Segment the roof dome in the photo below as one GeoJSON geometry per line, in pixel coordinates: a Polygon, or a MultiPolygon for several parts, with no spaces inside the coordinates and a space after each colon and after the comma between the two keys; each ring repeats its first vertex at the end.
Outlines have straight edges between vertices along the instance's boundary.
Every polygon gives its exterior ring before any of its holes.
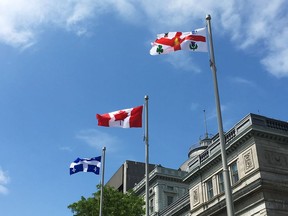
{"type": "Polygon", "coordinates": [[[197,144],[192,145],[189,149],[188,155],[188,159],[181,165],[179,169],[182,171],[186,171],[187,172],[189,171],[189,167],[188,164],[197,157],[203,152],[205,151],[209,144],[211,144],[212,140],[207,134],[206,137],[204,139],[200,139],[199,143],[197,144]]]}

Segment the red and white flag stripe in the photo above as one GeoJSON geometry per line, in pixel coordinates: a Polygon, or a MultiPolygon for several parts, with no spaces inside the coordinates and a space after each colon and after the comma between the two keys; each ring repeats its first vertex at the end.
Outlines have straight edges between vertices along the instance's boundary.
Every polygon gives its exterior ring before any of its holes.
{"type": "Polygon", "coordinates": [[[142,116],[143,106],[139,106],[137,107],[120,110],[104,114],[96,114],[96,117],[98,121],[98,126],[113,127],[129,128],[136,127],[142,127],[142,116]]]}

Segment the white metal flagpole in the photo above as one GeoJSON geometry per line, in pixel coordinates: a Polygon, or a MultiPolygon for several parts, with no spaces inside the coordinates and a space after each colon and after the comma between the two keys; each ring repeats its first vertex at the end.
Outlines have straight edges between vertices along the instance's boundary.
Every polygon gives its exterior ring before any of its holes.
{"type": "Polygon", "coordinates": [[[144,134],[146,150],[145,152],[146,158],[145,165],[145,169],[146,187],[146,216],[149,216],[149,152],[148,135],[148,99],[149,99],[147,95],[144,97],[145,101],[145,136],[144,134]]]}
{"type": "Polygon", "coordinates": [[[217,77],[216,72],[216,68],[214,54],[211,25],[210,20],[211,22],[211,16],[207,14],[206,18],[208,30],[209,39],[210,55],[210,67],[212,71],[214,84],[214,90],[216,103],[218,126],[220,141],[222,159],[223,173],[224,185],[226,201],[227,213],[228,216],[234,216],[234,207],[232,197],[232,193],[230,181],[229,176],[229,172],[227,162],[226,147],[224,134],[223,129],[220,101],[218,87],[217,77]]]}
{"type": "Polygon", "coordinates": [[[100,200],[100,205],[99,216],[102,216],[103,206],[103,191],[104,181],[104,177],[105,161],[105,155],[106,147],[103,147],[102,150],[101,166],[101,172],[102,174],[101,183],[100,187],[101,185],[100,200]]]}

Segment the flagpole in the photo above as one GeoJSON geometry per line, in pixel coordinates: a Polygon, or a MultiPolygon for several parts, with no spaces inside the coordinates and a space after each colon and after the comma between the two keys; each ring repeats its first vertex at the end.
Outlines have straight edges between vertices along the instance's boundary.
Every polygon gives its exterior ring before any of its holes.
{"type": "Polygon", "coordinates": [[[234,207],[232,197],[232,193],[230,181],[229,176],[229,172],[227,164],[227,160],[226,149],[225,139],[223,129],[220,101],[218,87],[217,77],[216,72],[216,68],[214,54],[212,35],[211,24],[211,16],[207,14],[206,18],[208,30],[209,39],[210,59],[210,66],[213,75],[214,89],[216,103],[218,126],[220,141],[222,159],[223,173],[224,185],[226,201],[227,213],[228,216],[234,216],[234,207]]]}
{"type": "Polygon", "coordinates": [[[146,216],[149,216],[149,167],[148,169],[149,163],[149,152],[148,135],[148,99],[149,99],[147,95],[144,97],[145,101],[145,134],[144,136],[146,149],[145,152],[146,160],[145,164],[145,168],[146,186],[146,216]]]}
{"type": "Polygon", "coordinates": [[[102,150],[102,154],[101,167],[101,171],[102,175],[101,182],[100,187],[101,185],[100,203],[100,205],[99,216],[102,216],[103,206],[103,191],[104,181],[104,177],[105,161],[105,155],[106,147],[103,147],[102,150]]]}

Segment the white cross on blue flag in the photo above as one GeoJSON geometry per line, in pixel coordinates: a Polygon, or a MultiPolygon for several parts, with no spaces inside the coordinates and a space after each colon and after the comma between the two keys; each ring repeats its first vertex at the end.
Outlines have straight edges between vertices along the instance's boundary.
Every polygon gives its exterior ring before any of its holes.
{"type": "Polygon", "coordinates": [[[83,158],[85,159],[78,158],[73,162],[71,163],[70,168],[70,175],[74,174],[78,172],[92,172],[98,175],[99,175],[101,164],[101,156],[97,156],[99,157],[87,158],[83,158]]]}

